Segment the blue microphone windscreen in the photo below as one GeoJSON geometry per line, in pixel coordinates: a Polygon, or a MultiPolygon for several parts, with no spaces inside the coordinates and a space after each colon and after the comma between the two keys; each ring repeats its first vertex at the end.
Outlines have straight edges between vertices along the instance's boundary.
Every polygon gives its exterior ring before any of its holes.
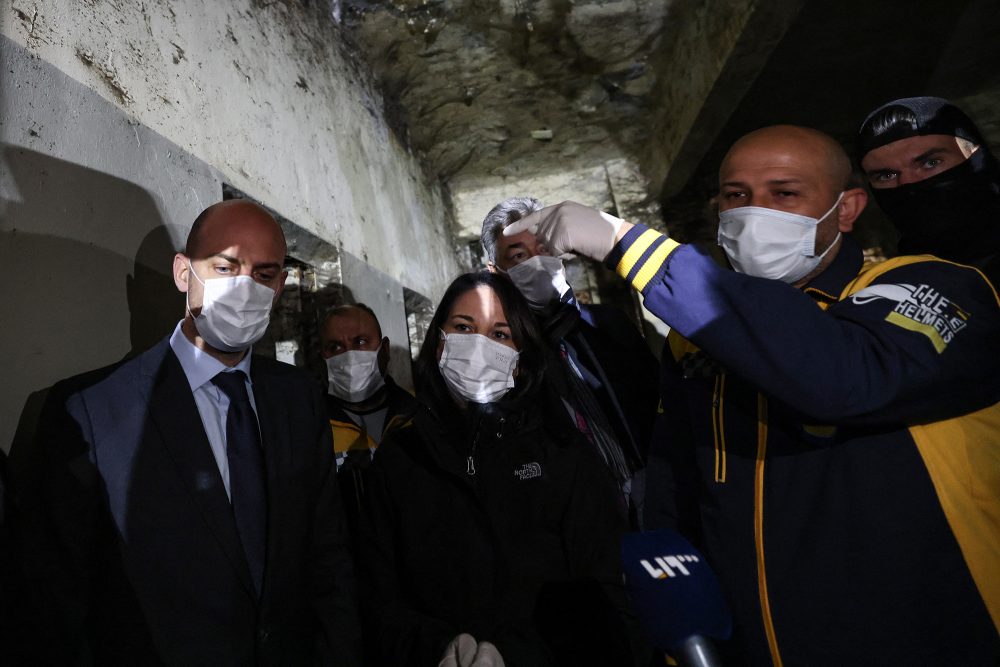
{"type": "Polygon", "coordinates": [[[660,530],[626,534],[621,545],[626,587],[633,606],[647,632],[649,640],[661,651],[670,652],[690,637],[698,635],[721,640],[729,639],[732,629],[731,618],[716,577],[703,556],[683,537],[674,530],[660,530]]]}

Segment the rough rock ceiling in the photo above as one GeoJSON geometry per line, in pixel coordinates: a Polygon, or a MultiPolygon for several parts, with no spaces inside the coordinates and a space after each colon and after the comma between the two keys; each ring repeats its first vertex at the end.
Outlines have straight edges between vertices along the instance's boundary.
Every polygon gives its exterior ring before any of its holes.
{"type": "Polygon", "coordinates": [[[423,156],[430,169],[448,184],[455,200],[460,236],[473,236],[489,207],[502,197],[525,193],[548,199],[569,196],[609,209],[620,205],[615,196],[647,201],[650,194],[636,185],[638,152],[650,141],[652,93],[657,81],[657,62],[673,16],[684,2],[659,0],[417,0],[376,1],[347,0],[342,14],[384,85],[390,113],[404,140],[423,156]]]}
{"type": "MultiPolygon", "coordinates": [[[[649,223],[662,224],[661,203],[672,232],[683,238],[713,239],[714,214],[706,207],[724,150],[741,134],[764,125],[789,121],[821,128],[849,145],[861,116],[877,104],[896,96],[940,93],[964,104],[992,139],[1000,126],[1000,46],[1000,19],[995,0],[911,0],[902,14],[898,4],[853,0],[555,0],[340,0],[343,21],[383,85],[389,116],[402,141],[410,145],[452,193],[459,239],[475,238],[483,215],[502,197],[527,193],[552,203],[567,197],[649,223]]],[[[883,244],[886,225],[874,205],[866,215],[877,231],[870,243],[883,244]]]]}
{"type": "MultiPolygon", "coordinates": [[[[806,2],[762,65],[752,85],[733,108],[728,119],[702,142],[698,159],[671,171],[663,190],[664,218],[670,221],[671,233],[686,240],[714,241],[716,213],[704,205],[717,190],[717,168],[730,145],[744,133],[778,122],[807,125],[827,132],[853,152],[854,137],[861,120],[875,107],[894,98],[934,94],[952,99],[975,119],[994,151],[1000,149],[1000,21],[996,0],[909,0],[903,13],[897,3],[881,3],[868,0],[839,0],[835,3],[814,0],[806,2]]],[[[872,201],[855,227],[855,236],[867,247],[877,246],[894,253],[896,233],[872,201]]]]}

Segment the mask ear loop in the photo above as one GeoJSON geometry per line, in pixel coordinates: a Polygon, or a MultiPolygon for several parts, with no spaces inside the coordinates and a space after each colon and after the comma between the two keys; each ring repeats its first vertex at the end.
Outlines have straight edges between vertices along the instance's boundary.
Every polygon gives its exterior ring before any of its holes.
{"type": "Polygon", "coordinates": [[[188,259],[189,269],[191,273],[194,277],[203,287],[206,286],[206,283],[198,277],[194,269],[193,270],[193,265],[189,257],[188,259]]]}
{"type": "MultiPolygon", "coordinates": [[[[841,192],[831,208],[819,218],[818,217],[816,227],[833,212],[835,211],[841,202],[846,191],[841,191],[841,192]]],[[[841,233],[838,228],[837,235],[832,243],[819,256],[819,260],[821,261],[837,243],[841,236],[841,233]]],[[[815,257],[815,236],[814,234],[812,254],[806,256],[815,257]]]]}
{"type": "MultiPolygon", "coordinates": [[[[193,268],[193,265],[190,258],[188,258],[189,269],[189,273],[194,276],[195,280],[199,282],[203,287],[207,287],[204,281],[199,278],[193,268]]],[[[185,293],[185,304],[187,311],[192,314],[192,318],[195,316],[191,310],[189,301],[190,289],[190,278],[189,283],[188,289],[185,293]]],[[[202,307],[204,309],[204,303],[202,307]]]]}
{"type": "Polygon", "coordinates": [[[839,229],[837,235],[832,243],[829,245],[827,249],[822,252],[819,256],[817,263],[821,262],[826,255],[836,246],[842,235],[839,229]]]}
{"type": "Polygon", "coordinates": [[[841,202],[844,195],[846,191],[841,191],[833,205],[821,217],[817,219],[817,225],[825,219],[832,213],[835,211],[841,202]]]}

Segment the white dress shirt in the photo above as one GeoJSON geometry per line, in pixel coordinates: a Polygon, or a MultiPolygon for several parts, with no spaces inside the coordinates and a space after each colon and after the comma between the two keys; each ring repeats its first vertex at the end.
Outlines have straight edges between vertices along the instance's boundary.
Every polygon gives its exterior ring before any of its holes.
{"type": "Polygon", "coordinates": [[[208,354],[194,346],[181,329],[183,319],[176,327],[169,341],[171,347],[182,367],[191,389],[209,442],[227,493],[231,498],[229,468],[226,450],[226,420],[230,403],[228,396],[210,381],[220,372],[244,371],[246,378],[246,386],[250,401],[256,414],[256,405],[250,379],[251,355],[249,351],[235,367],[230,368],[208,354]]]}

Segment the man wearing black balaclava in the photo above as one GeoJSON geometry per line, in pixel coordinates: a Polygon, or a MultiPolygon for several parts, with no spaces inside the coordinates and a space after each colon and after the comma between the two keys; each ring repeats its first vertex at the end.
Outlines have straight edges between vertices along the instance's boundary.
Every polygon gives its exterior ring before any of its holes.
{"type": "Polygon", "coordinates": [[[944,99],[935,97],[915,97],[896,100],[879,107],[866,118],[859,131],[858,155],[877,202],[901,234],[899,249],[902,254],[933,254],[948,260],[973,265],[983,271],[995,286],[1000,285],[1000,164],[989,150],[976,126],[965,113],[944,99]]]}

